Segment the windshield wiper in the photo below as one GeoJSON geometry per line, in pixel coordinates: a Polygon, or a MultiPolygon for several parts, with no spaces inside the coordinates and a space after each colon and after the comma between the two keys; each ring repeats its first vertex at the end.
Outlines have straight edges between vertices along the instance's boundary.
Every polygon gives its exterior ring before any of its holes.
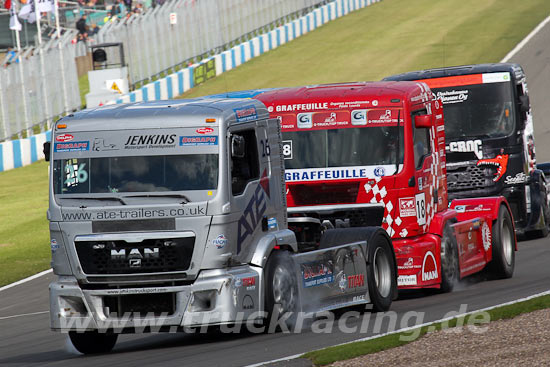
{"type": "Polygon", "coordinates": [[[186,195],[182,194],[144,194],[142,195],[134,195],[128,196],[130,195],[123,196],[126,198],[150,198],[148,197],[155,198],[159,198],[157,197],[166,198],[179,198],[183,199],[182,205],[191,202],[191,201],[186,195]]]}
{"type": "Polygon", "coordinates": [[[89,200],[108,201],[117,201],[124,205],[128,205],[127,204],[122,198],[118,197],[63,197],[60,199],[64,199],[73,200],[71,199],[78,200],[89,200]]]}

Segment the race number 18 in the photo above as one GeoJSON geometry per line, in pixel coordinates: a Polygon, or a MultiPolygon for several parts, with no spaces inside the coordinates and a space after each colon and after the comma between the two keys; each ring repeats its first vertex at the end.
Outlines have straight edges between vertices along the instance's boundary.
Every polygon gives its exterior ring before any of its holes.
{"type": "Polygon", "coordinates": [[[415,194],[415,199],[417,215],[417,220],[418,224],[422,226],[426,223],[426,212],[425,197],[425,193],[415,194]]]}

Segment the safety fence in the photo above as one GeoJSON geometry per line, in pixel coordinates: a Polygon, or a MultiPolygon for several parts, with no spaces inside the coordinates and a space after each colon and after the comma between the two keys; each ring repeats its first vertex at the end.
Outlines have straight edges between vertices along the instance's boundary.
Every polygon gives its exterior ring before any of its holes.
{"type": "Polygon", "coordinates": [[[182,94],[193,87],[234,68],[264,53],[303,35],[337,18],[380,1],[381,0],[335,0],[300,17],[266,33],[239,44],[229,49],[167,76],[145,86],[106,104],[161,100],[170,99],[182,94]]]}
{"type": "MultiPolygon", "coordinates": [[[[241,43],[231,48],[146,85],[126,95],[121,96],[108,104],[161,100],[173,98],[201,83],[236,67],[268,51],[276,48],[317,28],[328,22],[382,0],[333,0],[333,1],[283,25],[263,34],[241,43]]],[[[43,158],[42,145],[46,138],[33,136],[29,139],[21,139],[0,144],[0,171],[17,167],[31,163],[38,159],[43,158]]],[[[50,131],[45,134],[39,134],[50,139],[50,131]]]]}
{"type": "Polygon", "coordinates": [[[51,132],[47,131],[30,137],[25,139],[19,139],[0,143],[0,172],[27,165],[44,158],[43,147],[44,142],[51,140],[51,132]]]}
{"type": "Polygon", "coordinates": [[[123,42],[130,76],[130,85],[151,80],[188,64],[193,60],[213,54],[239,39],[251,37],[251,32],[260,32],[262,28],[268,29],[285,19],[323,3],[329,0],[171,0],[141,13],[130,13],[128,17],[114,17],[103,26],[90,42],[74,42],[78,36],[76,30],[67,30],[59,39],[53,38],[34,48],[25,50],[19,54],[17,60],[0,71],[0,141],[17,136],[30,135],[48,125],[56,117],[81,108],[77,68],[75,58],[87,55],[91,45],[109,42],[123,42]]]}

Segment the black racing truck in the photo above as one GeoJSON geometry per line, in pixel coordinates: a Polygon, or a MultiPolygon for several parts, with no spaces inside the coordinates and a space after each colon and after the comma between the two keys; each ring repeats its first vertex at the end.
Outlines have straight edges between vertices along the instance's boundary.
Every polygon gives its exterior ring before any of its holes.
{"type": "Polygon", "coordinates": [[[519,64],[507,63],[495,63],[442,68],[410,72],[388,77],[383,80],[393,80],[420,81],[426,83],[444,105],[444,111],[447,161],[446,165],[449,195],[449,199],[470,197],[505,196],[512,210],[517,234],[522,235],[529,232],[541,236],[547,236],[549,230],[550,216],[545,175],[542,170],[547,164],[536,166],[533,124],[525,73],[519,64]]]}

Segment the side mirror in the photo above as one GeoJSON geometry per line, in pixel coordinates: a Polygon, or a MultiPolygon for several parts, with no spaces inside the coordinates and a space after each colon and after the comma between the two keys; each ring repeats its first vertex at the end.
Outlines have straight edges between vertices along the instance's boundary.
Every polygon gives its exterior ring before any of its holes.
{"type": "Polygon", "coordinates": [[[232,135],[231,142],[231,156],[234,158],[244,158],[245,154],[245,140],[243,136],[239,135],[232,135]]]}
{"type": "Polygon", "coordinates": [[[43,145],[43,152],[45,157],[45,161],[49,162],[50,161],[51,143],[50,141],[46,141],[43,145]]]}
{"type": "Polygon", "coordinates": [[[520,108],[521,112],[528,112],[530,109],[530,99],[528,95],[523,95],[519,97],[520,104],[520,108]]]}
{"type": "Polygon", "coordinates": [[[427,115],[416,115],[414,121],[416,129],[417,128],[431,128],[432,126],[432,121],[433,115],[429,114],[425,114],[427,115]]]}

